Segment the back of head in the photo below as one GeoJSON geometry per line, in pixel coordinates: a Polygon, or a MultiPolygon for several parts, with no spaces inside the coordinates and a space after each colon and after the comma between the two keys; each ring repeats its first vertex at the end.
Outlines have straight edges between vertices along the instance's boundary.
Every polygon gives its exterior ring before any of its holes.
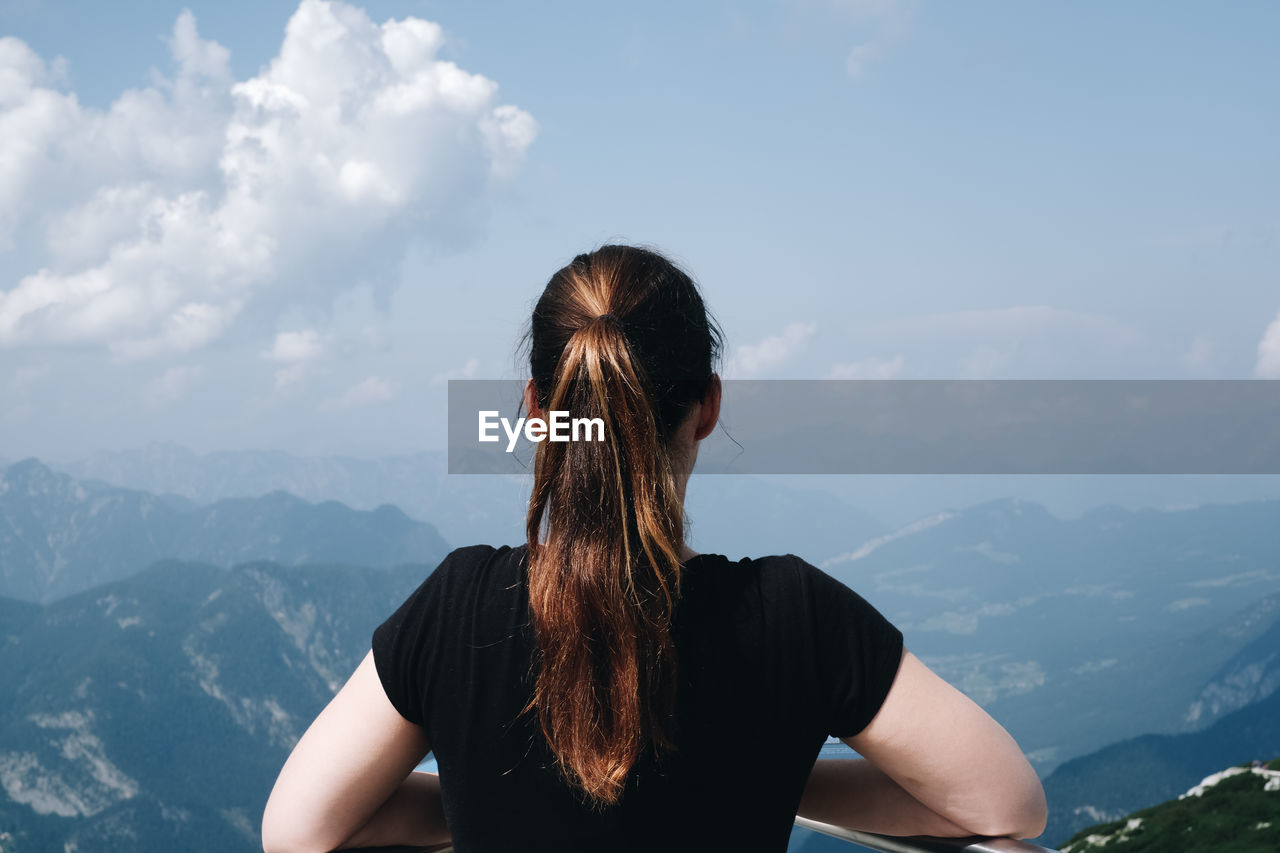
{"type": "Polygon", "coordinates": [[[598,418],[605,424],[604,441],[541,442],[537,446],[528,521],[530,607],[540,657],[532,708],[566,778],[597,805],[616,802],[637,759],[645,748],[671,748],[677,664],[670,623],[679,592],[684,520],[678,473],[684,463],[674,438],[693,405],[701,401],[712,380],[721,338],[692,279],[659,253],[642,248],[608,245],[578,257],[552,276],[534,310],[529,333],[532,381],[540,411],[568,411],[572,417],[598,418]]]}

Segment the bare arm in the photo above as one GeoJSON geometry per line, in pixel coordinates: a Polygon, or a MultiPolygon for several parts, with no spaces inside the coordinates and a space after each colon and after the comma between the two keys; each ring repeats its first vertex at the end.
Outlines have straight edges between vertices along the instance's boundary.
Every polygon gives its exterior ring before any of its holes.
{"type": "Polygon", "coordinates": [[[891,834],[962,836],[967,835],[1033,837],[1044,831],[1047,811],[1042,785],[1012,737],[972,700],[932,672],[910,652],[904,651],[897,677],[877,715],[861,733],[844,741],[868,760],[844,769],[816,768],[801,805],[801,815],[861,830],[891,834]],[[878,810],[862,798],[879,803],[878,810]]]}
{"type": "Polygon", "coordinates": [[[430,749],[423,729],[404,719],[386,697],[369,652],[341,690],[306,731],[284,765],[272,791],[263,816],[262,839],[265,853],[318,853],[351,846],[404,845],[428,847],[450,840],[439,804],[439,781],[433,774],[410,774],[430,749]]]}
{"type": "Polygon", "coordinates": [[[829,824],[880,834],[898,836],[923,835],[939,837],[962,837],[975,834],[937,814],[910,795],[879,768],[865,759],[819,759],[811,772],[798,811],[799,816],[829,824]]]}
{"type": "Polygon", "coordinates": [[[340,845],[339,850],[391,846],[407,846],[433,850],[446,846],[450,837],[443,809],[439,776],[431,773],[413,772],[407,777],[385,803],[381,806],[368,823],[340,845]]]}

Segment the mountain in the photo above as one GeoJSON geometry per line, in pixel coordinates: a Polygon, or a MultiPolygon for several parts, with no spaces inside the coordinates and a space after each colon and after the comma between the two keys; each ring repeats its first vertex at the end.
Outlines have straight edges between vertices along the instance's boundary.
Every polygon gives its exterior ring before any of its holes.
{"type": "MultiPolygon", "coordinates": [[[[524,518],[532,477],[449,475],[444,453],[425,452],[367,460],[340,456],[304,457],[278,451],[230,451],[200,454],[174,444],[152,443],[138,450],[103,452],[55,467],[83,481],[98,480],[153,493],[180,496],[201,505],[229,498],[250,497],[281,489],[309,501],[336,500],[357,509],[371,509],[388,503],[399,507],[412,517],[430,521],[450,543],[515,544],[524,540],[524,518]]],[[[690,481],[686,510],[692,520],[691,539],[696,549],[738,556],[793,552],[816,562],[837,555],[866,540],[887,533],[890,528],[867,513],[831,495],[785,485],[776,478],[737,476],[698,476],[690,481]]]]}
{"type": "Polygon", "coordinates": [[[254,498],[224,500],[201,508],[182,499],[78,480],[50,469],[38,460],[28,459],[0,471],[0,595],[45,602],[123,577],[161,558],[176,558],[224,565],[263,558],[291,565],[309,562],[348,562],[382,567],[411,561],[434,562],[447,553],[447,545],[431,525],[414,521],[393,506],[382,506],[370,511],[357,511],[333,501],[315,505],[280,491],[254,498]]]}
{"type": "MultiPolygon", "coordinates": [[[[1183,720],[1188,727],[1205,726],[1234,710],[1265,698],[1280,688],[1280,619],[1276,619],[1267,631],[1240,650],[1211,678],[1188,708],[1183,720]]],[[[1272,612],[1280,614],[1280,595],[1266,598],[1256,610],[1263,619],[1272,612]]]]}
{"type": "MultiPolygon", "coordinates": [[[[1058,842],[1090,823],[1116,820],[1131,811],[1169,799],[1228,762],[1251,760],[1256,755],[1280,755],[1280,692],[1273,692],[1267,698],[1229,713],[1203,731],[1177,735],[1147,735],[1117,743],[1089,755],[1070,760],[1056,769],[1044,782],[1050,809],[1049,823],[1043,838],[1058,842]]],[[[1280,816],[1280,797],[1273,807],[1280,816]]]]}
{"type": "MultiPolygon", "coordinates": [[[[978,701],[1012,731],[1043,775],[1063,761],[1143,733],[1187,731],[1207,723],[1188,719],[1193,705],[1216,675],[1280,618],[1280,579],[1280,500],[1172,511],[1100,509],[1073,520],[1058,519],[1036,504],[1010,499],[939,513],[849,550],[821,566],[864,596],[904,631],[908,646],[938,672],[978,701]]],[[[1272,683],[1264,678],[1253,690],[1257,696],[1272,683]]]]}
{"type": "Polygon", "coordinates": [[[521,541],[529,488],[527,478],[495,476],[449,476],[444,453],[414,453],[368,460],[342,456],[306,457],[279,451],[224,451],[202,454],[172,443],[151,443],[141,449],[99,452],[87,458],[54,466],[80,480],[98,480],[157,494],[173,494],[202,506],[230,498],[247,498],[281,490],[312,502],[336,500],[358,510],[371,510],[387,503],[401,508],[412,518],[431,521],[449,542],[501,544],[521,541]]]}
{"type": "Polygon", "coordinates": [[[1116,821],[1082,830],[1061,848],[1062,853],[1085,853],[1104,849],[1110,853],[1177,850],[1181,853],[1273,853],[1280,848],[1280,758],[1265,764],[1258,762],[1235,766],[1210,775],[1178,798],[1124,817],[1116,821]]]}
{"type": "Polygon", "coordinates": [[[368,650],[371,633],[431,571],[425,564],[375,570],[332,566],[289,567],[259,562],[228,569],[206,564],[165,561],[136,575],[42,606],[0,598],[0,680],[6,700],[0,704],[0,783],[8,796],[0,801],[0,847],[7,853],[38,851],[259,850],[259,820],[268,792],[291,747],[368,650]]]}

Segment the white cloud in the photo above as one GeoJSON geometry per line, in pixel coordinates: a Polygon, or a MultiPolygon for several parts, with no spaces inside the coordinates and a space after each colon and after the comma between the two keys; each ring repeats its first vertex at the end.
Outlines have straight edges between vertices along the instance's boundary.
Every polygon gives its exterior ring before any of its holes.
{"type": "Polygon", "coordinates": [[[275,361],[290,363],[309,360],[316,357],[321,353],[322,349],[318,332],[312,328],[300,331],[281,332],[276,335],[272,349],[264,355],[268,358],[275,361]]]}
{"type": "Polygon", "coordinates": [[[834,364],[831,369],[828,378],[833,379],[862,380],[881,380],[894,379],[901,375],[904,365],[904,358],[899,355],[891,359],[871,358],[863,359],[855,362],[834,364]]]}
{"type": "Polygon", "coordinates": [[[1280,379],[1280,313],[1270,324],[1258,345],[1255,374],[1258,378],[1271,379],[1280,379]]]}
{"type": "Polygon", "coordinates": [[[795,322],[787,325],[781,334],[768,337],[755,344],[744,345],[736,348],[733,355],[725,364],[725,377],[732,379],[754,378],[784,363],[799,351],[816,330],[816,324],[795,322]]]}
{"type": "Polygon", "coordinates": [[[399,392],[399,386],[394,382],[375,376],[370,376],[349,388],[341,395],[328,401],[323,408],[330,409],[345,409],[368,406],[385,402],[393,398],[399,392]]]}
{"type": "Polygon", "coordinates": [[[431,384],[436,385],[443,384],[452,379],[470,379],[474,378],[478,375],[480,367],[480,361],[475,358],[470,358],[462,367],[437,373],[431,380],[431,384]]]}
{"type": "Polygon", "coordinates": [[[275,384],[278,389],[297,382],[304,377],[310,364],[322,355],[324,348],[320,335],[315,329],[305,329],[298,331],[289,331],[277,333],[272,348],[262,354],[264,358],[282,365],[275,373],[275,384]]]}
{"type": "Polygon", "coordinates": [[[0,250],[23,228],[37,233],[45,252],[41,267],[8,288],[0,282],[0,347],[96,343],[128,359],[197,349],[222,336],[246,309],[270,310],[338,292],[354,284],[340,270],[396,263],[411,239],[464,239],[491,186],[517,172],[538,130],[535,120],[517,107],[497,103],[497,83],[437,57],[445,38],[439,25],[413,18],[376,24],[360,9],[337,2],[302,0],[288,24],[278,55],[256,76],[237,83],[230,73],[226,48],[200,37],[190,12],[178,16],[169,45],[176,72],[144,89],[125,91],[105,111],[81,107],[73,93],[57,90],[57,71],[16,38],[0,39],[0,250]]]}

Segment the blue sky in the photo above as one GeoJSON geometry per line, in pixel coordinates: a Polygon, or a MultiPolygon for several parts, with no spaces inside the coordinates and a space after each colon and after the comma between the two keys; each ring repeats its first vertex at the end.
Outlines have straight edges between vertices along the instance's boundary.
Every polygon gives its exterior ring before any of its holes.
{"type": "Polygon", "coordinates": [[[256,447],[375,455],[440,445],[445,378],[514,376],[518,330],[546,277],[576,253],[610,239],[658,245],[694,272],[728,335],[730,377],[1280,378],[1280,54],[1277,4],[958,4],[871,0],[617,4],[448,2],[105,4],[0,0],[0,457],[63,457],[169,439],[203,450],[256,447]]]}

